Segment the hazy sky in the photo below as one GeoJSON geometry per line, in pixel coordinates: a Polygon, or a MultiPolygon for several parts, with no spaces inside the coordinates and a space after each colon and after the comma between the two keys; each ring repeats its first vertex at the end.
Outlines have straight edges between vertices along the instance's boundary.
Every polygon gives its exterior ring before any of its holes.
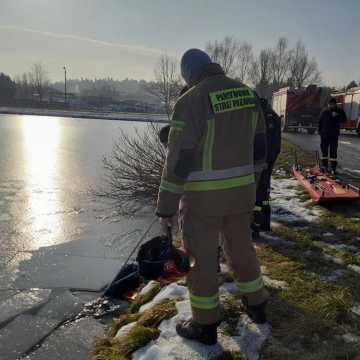
{"type": "Polygon", "coordinates": [[[256,51],[264,47],[273,47],[280,36],[287,36],[292,46],[299,39],[303,40],[311,54],[317,58],[325,83],[333,85],[346,83],[353,79],[360,80],[360,0],[169,0],[0,0],[0,70],[13,76],[27,70],[32,62],[41,61],[46,68],[52,81],[62,79],[64,64],[69,68],[69,76],[74,78],[85,77],[143,78],[152,79],[154,65],[160,54],[164,52],[178,57],[189,47],[203,47],[208,40],[222,39],[226,34],[252,43],[256,51]]]}

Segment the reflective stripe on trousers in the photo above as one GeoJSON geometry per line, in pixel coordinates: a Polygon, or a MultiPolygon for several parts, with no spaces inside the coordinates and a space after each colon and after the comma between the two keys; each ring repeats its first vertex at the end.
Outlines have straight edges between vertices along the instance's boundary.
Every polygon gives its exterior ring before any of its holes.
{"type": "Polygon", "coordinates": [[[202,296],[197,296],[190,293],[190,299],[191,305],[192,307],[204,310],[209,310],[217,308],[219,304],[219,296],[218,294],[211,296],[206,297],[202,296]]]}
{"type": "Polygon", "coordinates": [[[260,290],[264,287],[264,283],[261,275],[258,278],[252,281],[246,282],[237,282],[236,284],[238,288],[241,293],[253,293],[260,290]]]}

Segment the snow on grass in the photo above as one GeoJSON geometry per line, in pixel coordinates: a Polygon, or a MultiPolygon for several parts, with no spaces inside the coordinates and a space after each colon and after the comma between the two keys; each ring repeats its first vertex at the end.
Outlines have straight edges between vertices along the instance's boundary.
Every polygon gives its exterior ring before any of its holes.
{"type": "Polygon", "coordinates": [[[271,198],[272,212],[272,218],[278,221],[291,224],[298,223],[316,222],[319,218],[322,210],[308,207],[308,202],[304,202],[299,199],[298,188],[298,182],[294,179],[273,179],[272,182],[271,198]]]}
{"type": "Polygon", "coordinates": [[[165,300],[171,300],[175,299],[184,298],[188,296],[187,289],[185,286],[181,286],[176,283],[172,283],[164,288],[148,303],[142,306],[141,307],[139,311],[141,312],[145,311],[149,309],[155,305],[160,303],[164,301],[165,300]]]}
{"type": "Polygon", "coordinates": [[[127,336],[134,327],[135,327],[136,323],[137,322],[132,322],[120,328],[116,334],[115,338],[118,338],[127,336]]]}
{"type": "Polygon", "coordinates": [[[153,281],[149,281],[147,285],[140,291],[139,295],[143,295],[147,294],[151,289],[152,291],[152,288],[156,286],[157,282],[153,281]]]}
{"type": "MultiPolygon", "coordinates": [[[[249,318],[245,315],[241,316],[239,323],[236,330],[236,335],[232,337],[225,335],[219,329],[219,341],[217,345],[210,346],[206,346],[196,342],[184,339],[178,336],[175,329],[178,321],[191,318],[191,313],[190,300],[187,298],[176,303],[178,314],[174,317],[168,320],[163,321],[158,329],[161,331],[159,338],[133,354],[132,359],[137,360],[156,360],[160,359],[173,360],[179,360],[177,359],[188,360],[215,359],[222,355],[224,350],[237,352],[241,352],[250,360],[255,360],[259,359],[259,352],[263,344],[270,334],[270,327],[268,324],[262,325],[257,325],[251,322],[249,318]]],[[[182,286],[171,284],[181,288],[177,291],[182,292],[182,286]]]]}

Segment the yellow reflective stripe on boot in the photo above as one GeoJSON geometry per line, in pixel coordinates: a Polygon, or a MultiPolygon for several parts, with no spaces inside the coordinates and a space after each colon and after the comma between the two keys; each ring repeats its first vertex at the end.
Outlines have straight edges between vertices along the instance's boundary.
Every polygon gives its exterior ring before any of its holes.
{"type": "Polygon", "coordinates": [[[164,191],[166,191],[177,194],[182,194],[184,191],[184,186],[169,182],[163,179],[162,178],[160,185],[160,189],[164,191]]]}
{"type": "Polygon", "coordinates": [[[184,189],[189,192],[194,191],[201,191],[222,190],[245,186],[255,183],[255,174],[250,175],[221,180],[207,181],[189,182],[185,184],[184,189]]]}
{"type": "Polygon", "coordinates": [[[204,145],[203,160],[203,170],[211,170],[212,168],[212,154],[215,135],[215,119],[211,119],[207,121],[208,128],[207,129],[207,133],[204,145]]]}
{"type": "Polygon", "coordinates": [[[258,278],[252,281],[248,282],[236,282],[236,284],[238,288],[241,293],[252,293],[262,289],[264,285],[264,283],[261,275],[258,278]]]}
{"type": "Polygon", "coordinates": [[[329,158],[330,162],[334,162],[337,161],[337,158],[329,158]]]}
{"type": "Polygon", "coordinates": [[[197,296],[190,293],[190,298],[191,306],[195,308],[206,310],[211,310],[217,308],[219,304],[219,296],[217,293],[216,295],[207,297],[197,296]]]}
{"type": "Polygon", "coordinates": [[[326,157],[322,156],[321,158],[320,156],[320,160],[328,160],[329,158],[330,157],[326,157]]]}
{"type": "Polygon", "coordinates": [[[255,206],[254,209],[255,212],[261,212],[262,211],[262,207],[260,206],[255,206]]]}

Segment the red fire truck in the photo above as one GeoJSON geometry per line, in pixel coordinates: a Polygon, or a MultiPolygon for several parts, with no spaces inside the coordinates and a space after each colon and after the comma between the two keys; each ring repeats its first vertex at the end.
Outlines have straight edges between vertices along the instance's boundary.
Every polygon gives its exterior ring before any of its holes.
{"type": "Polygon", "coordinates": [[[314,85],[311,85],[307,87],[297,88],[285,87],[273,93],[272,105],[275,112],[281,117],[282,123],[282,130],[285,132],[293,130],[306,129],[309,134],[314,134],[317,129],[318,123],[318,118],[321,111],[330,95],[329,91],[325,88],[318,87],[314,85]]]}
{"type": "Polygon", "coordinates": [[[331,95],[336,98],[338,106],[343,108],[346,114],[348,121],[344,124],[343,128],[347,130],[355,130],[360,136],[360,87],[357,87],[350,89],[345,92],[336,92],[331,95]]]}

